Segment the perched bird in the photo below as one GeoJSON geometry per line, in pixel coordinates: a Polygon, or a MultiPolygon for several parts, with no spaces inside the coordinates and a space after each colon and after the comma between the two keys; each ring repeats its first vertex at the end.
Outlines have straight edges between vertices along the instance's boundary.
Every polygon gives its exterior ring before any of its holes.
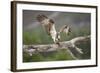
{"type": "Polygon", "coordinates": [[[51,36],[54,42],[55,43],[59,45],[60,47],[60,43],[59,42],[61,38],[60,35],[61,32],[66,32],[64,33],[69,34],[70,30],[70,29],[71,28],[66,25],[61,28],[59,32],[56,31],[55,25],[54,21],[46,16],[46,15],[41,14],[37,16],[37,20],[41,23],[45,30],[46,30],[47,34],[51,36]]]}

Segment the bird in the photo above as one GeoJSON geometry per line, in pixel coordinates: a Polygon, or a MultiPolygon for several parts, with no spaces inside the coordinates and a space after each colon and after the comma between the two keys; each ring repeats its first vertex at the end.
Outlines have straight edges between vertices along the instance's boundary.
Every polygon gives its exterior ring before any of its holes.
{"type": "Polygon", "coordinates": [[[67,35],[69,35],[71,31],[71,28],[67,25],[65,25],[61,27],[59,33],[63,32],[64,33],[67,35]]]}
{"type": "Polygon", "coordinates": [[[53,38],[53,42],[59,46],[60,46],[60,42],[59,41],[61,40],[60,33],[64,32],[65,34],[69,35],[69,31],[70,33],[71,31],[70,27],[66,25],[62,26],[60,30],[57,32],[55,27],[55,23],[53,19],[48,18],[47,16],[43,14],[38,14],[40,15],[36,15],[38,16],[36,17],[38,21],[39,23],[40,21],[40,23],[44,28],[48,35],[51,36],[52,40],[53,38]]]}

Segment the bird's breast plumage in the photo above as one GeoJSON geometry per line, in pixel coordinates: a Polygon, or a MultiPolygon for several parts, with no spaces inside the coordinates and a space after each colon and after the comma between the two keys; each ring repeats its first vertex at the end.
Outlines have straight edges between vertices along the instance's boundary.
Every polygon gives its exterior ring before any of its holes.
{"type": "Polygon", "coordinates": [[[49,19],[46,19],[41,22],[43,26],[44,25],[48,25],[49,23],[49,19]]]}

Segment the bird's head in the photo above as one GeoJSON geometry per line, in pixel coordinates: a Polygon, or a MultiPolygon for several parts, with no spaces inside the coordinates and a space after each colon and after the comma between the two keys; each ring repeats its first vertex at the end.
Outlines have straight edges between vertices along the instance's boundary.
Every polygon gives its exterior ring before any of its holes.
{"type": "Polygon", "coordinates": [[[46,19],[49,18],[43,14],[39,14],[37,17],[37,19],[40,23],[41,22],[46,19]]]}

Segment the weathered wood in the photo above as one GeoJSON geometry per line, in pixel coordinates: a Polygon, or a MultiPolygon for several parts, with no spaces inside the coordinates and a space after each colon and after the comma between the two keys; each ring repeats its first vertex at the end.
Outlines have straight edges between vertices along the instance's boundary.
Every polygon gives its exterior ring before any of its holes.
{"type": "Polygon", "coordinates": [[[74,56],[73,51],[76,53],[83,54],[83,53],[82,49],[77,47],[76,44],[81,44],[81,42],[87,42],[87,40],[90,40],[90,36],[85,36],[81,37],[77,37],[72,39],[73,40],[68,41],[60,42],[60,46],[59,46],[56,44],[51,44],[37,45],[24,45],[23,48],[24,52],[28,53],[31,57],[32,55],[33,54],[37,52],[49,52],[56,51],[62,49],[66,49],[74,59],[78,59],[78,58],[74,56]]]}

